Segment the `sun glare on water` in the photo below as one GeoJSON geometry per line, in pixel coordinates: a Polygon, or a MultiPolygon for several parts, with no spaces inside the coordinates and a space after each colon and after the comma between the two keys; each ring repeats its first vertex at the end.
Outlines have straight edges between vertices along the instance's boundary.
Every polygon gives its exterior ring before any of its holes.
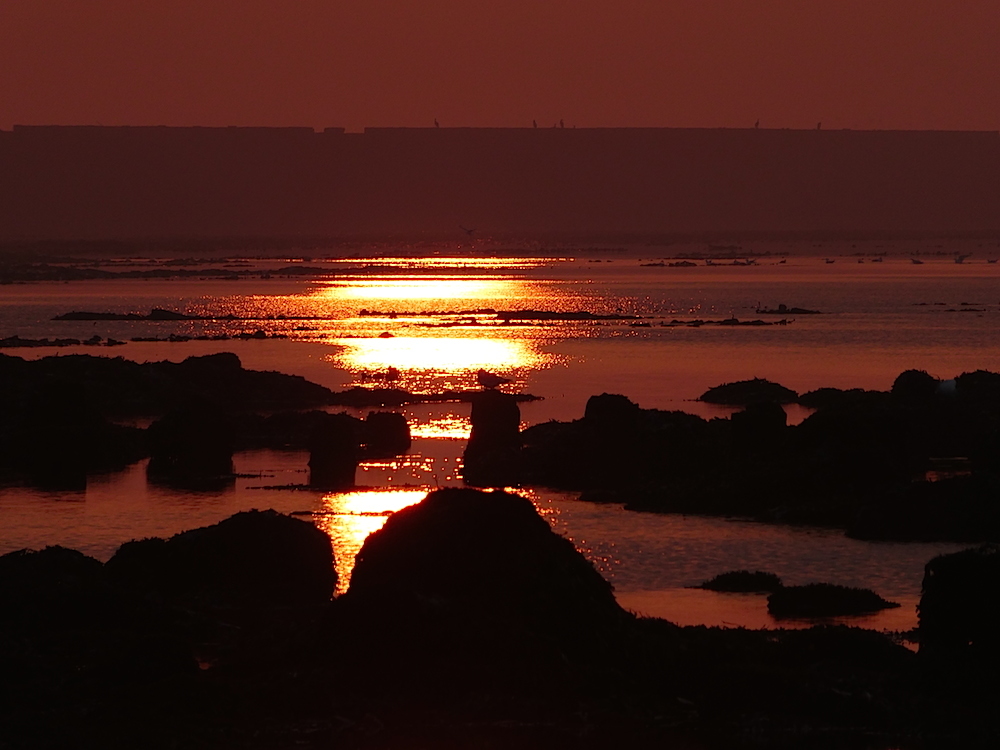
{"type": "Polygon", "coordinates": [[[389,489],[335,493],[324,495],[321,507],[314,514],[314,523],[330,536],[335,557],[335,566],[338,578],[336,594],[344,593],[349,586],[355,558],[368,535],[382,528],[391,513],[419,502],[427,495],[427,490],[393,490],[389,489]]]}

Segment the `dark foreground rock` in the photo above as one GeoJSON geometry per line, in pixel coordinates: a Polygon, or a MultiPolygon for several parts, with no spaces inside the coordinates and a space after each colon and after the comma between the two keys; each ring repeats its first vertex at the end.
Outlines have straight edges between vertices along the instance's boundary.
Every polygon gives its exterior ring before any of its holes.
{"type": "Polygon", "coordinates": [[[515,485],[520,482],[521,458],[520,411],[515,397],[492,389],[486,389],[476,395],[472,402],[471,433],[463,458],[463,476],[467,484],[482,487],[515,485]]]}
{"type": "Polygon", "coordinates": [[[926,566],[918,612],[921,654],[938,659],[1000,667],[1000,546],[993,544],[933,558],[926,566]]]}
{"type": "Polygon", "coordinates": [[[187,604],[228,610],[280,606],[314,606],[328,603],[337,581],[329,537],[308,522],[267,510],[241,512],[217,524],[181,533],[165,540],[157,538],[129,542],[121,546],[105,567],[114,581],[129,590],[187,604]]]}
{"type": "Polygon", "coordinates": [[[308,524],[269,512],[240,514],[219,524],[166,539],[127,544],[107,565],[61,548],[0,556],[0,740],[6,748],[373,748],[688,748],[837,748],[942,747],[994,747],[1000,738],[997,670],[961,660],[926,659],[895,645],[882,634],[843,626],[769,632],[676,627],[663,620],[636,618],[618,608],[606,583],[568,541],[554,534],[526,500],[503,494],[450,489],[396,514],[364,545],[348,595],[328,602],[334,579],[328,541],[308,524]]]}

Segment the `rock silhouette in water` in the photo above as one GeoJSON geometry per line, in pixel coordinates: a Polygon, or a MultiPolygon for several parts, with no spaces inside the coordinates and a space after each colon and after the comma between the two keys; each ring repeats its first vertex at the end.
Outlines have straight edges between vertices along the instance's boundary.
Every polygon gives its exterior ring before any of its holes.
{"type": "Polygon", "coordinates": [[[214,489],[233,482],[233,465],[232,460],[235,438],[232,422],[228,415],[208,403],[195,402],[171,411],[149,426],[148,433],[150,460],[147,469],[147,476],[155,482],[196,489],[214,489]]]}
{"type": "Polygon", "coordinates": [[[337,583],[330,538],[311,523],[269,510],[238,513],[217,524],[180,533],[166,540],[157,538],[129,542],[121,546],[105,567],[113,580],[128,589],[214,609],[240,607],[309,606],[328,602],[337,583]]]}
{"type": "Polygon", "coordinates": [[[309,459],[310,483],[313,487],[332,490],[347,489],[354,486],[357,468],[361,458],[361,439],[358,420],[346,414],[325,414],[314,426],[309,439],[310,458],[309,459]]]}
{"type": "Polygon", "coordinates": [[[506,486],[519,483],[521,455],[520,411],[515,397],[492,389],[487,389],[475,395],[472,401],[472,430],[463,458],[463,476],[467,484],[484,487],[495,486],[506,486]]]}
{"type": "Polygon", "coordinates": [[[357,557],[349,591],[339,600],[341,622],[353,638],[362,639],[356,650],[371,662],[375,680],[383,663],[401,680],[458,692],[486,685],[493,689],[533,693],[539,684],[525,684],[525,671],[540,682],[564,680],[583,664],[595,663],[632,618],[617,604],[610,586],[568,540],[555,534],[527,499],[512,494],[455,488],[433,491],[420,503],[392,514],[382,529],[369,536],[357,557]]]}
{"type": "Polygon", "coordinates": [[[1000,666],[1000,545],[990,544],[981,547],[939,556],[926,563],[922,587],[922,594],[918,608],[920,643],[920,655],[972,663],[983,662],[992,667],[1000,666]]]}
{"type": "Polygon", "coordinates": [[[393,412],[370,412],[365,419],[362,429],[365,447],[365,454],[370,457],[377,457],[381,458],[399,455],[408,451],[411,445],[411,438],[409,425],[405,417],[401,414],[393,412]]]}
{"type": "Polygon", "coordinates": [[[899,604],[885,600],[874,592],[869,590],[824,583],[815,583],[799,586],[783,586],[772,592],[768,598],[768,612],[777,618],[805,618],[830,617],[871,613],[884,609],[900,607],[899,604]]]}

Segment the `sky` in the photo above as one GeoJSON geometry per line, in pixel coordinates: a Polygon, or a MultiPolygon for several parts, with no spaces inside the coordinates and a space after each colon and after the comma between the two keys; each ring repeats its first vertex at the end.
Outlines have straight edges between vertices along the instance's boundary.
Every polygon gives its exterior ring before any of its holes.
{"type": "Polygon", "coordinates": [[[562,119],[568,127],[749,127],[759,119],[762,127],[883,129],[1000,129],[1000,0],[139,0],[1,0],[0,5],[0,129],[16,124],[339,126],[358,131],[367,126],[451,126],[549,126],[562,119]]]}

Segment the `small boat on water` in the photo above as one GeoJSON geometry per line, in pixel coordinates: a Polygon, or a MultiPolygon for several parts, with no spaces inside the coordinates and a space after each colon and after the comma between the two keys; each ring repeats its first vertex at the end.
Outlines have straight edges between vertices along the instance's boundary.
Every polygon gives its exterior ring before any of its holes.
{"type": "Polygon", "coordinates": [[[923,261],[916,258],[911,258],[911,263],[918,265],[925,263],[923,261]]]}

